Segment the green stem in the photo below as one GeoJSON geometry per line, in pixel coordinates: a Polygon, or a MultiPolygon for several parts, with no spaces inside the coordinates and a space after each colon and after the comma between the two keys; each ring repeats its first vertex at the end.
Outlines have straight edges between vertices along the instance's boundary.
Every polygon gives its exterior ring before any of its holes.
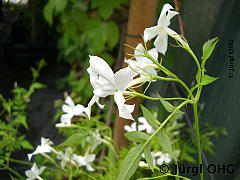
{"type": "MultiPolygon", "coordinates": [[[[176,79],[175,80],[175,81],[180,83],[186,90],[193,100],[193,97],[194,99],[192,92],[190,90],[182,80],[177,77],[177,75],[176,75],[168,70],[168,69],[163,66],[156,60],[146,51],[145,50],[146,57],[153,61],[159,68],[161,70],[166,74],[176,79]]],[[[174,80],[171,78],[167,78],[170,79],[172,81],[174,80]]],[[[193,55],[195,56],[194,53],[193,55]]]]}
{"type": "Polygon", "coordinates": [[[160,99],[168,101],[175,100],[179,100],[188,101],[188,99],[184,98],[177,97],[175,98],[155,98],[148,96],[145,95],[137,92],[127,92],[129,91],[125,92],[124,94],[132,96],[130,95],[134,95],[135,97],[139,97],[151,100],[160,100],[160,99]]]}
{"type": "MultiPolygon", "coordinates": [[[[196,130],[197,142],[198,155],[199,163],[199,168],[202,163],[201,150],[200,138],[199,127],[198,118],[197,107],[197,103],[195,103],[197,102],[193,103],[194,112],[195,122],[196,128],[195,132],[196,130]]],[[[203,180],[203,172],[204,171],[200,172],[200,174],[201,180],[203,180]]]]}
{"type": "Polygon", "coordinates": [[[182,176],[170,174],[165,174],[163,175],[154,177],[150,177],[137,179],[138,180],[144,180],[155,179],[159,179],[160,178],[169,176],[181,178],[185,180],[192,180],[190,179],[182,176]]]}

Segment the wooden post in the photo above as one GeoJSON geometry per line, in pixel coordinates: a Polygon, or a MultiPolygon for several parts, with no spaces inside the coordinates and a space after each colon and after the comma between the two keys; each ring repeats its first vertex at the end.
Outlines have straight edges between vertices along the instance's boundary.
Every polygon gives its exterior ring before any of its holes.
{"type": "MultiPolygon", "coordinates": [[[[138,43],[142,43],[143,41],[142,36],[141,36],[143,33],[145,28],[153,26],[157,8],[158,0],[131,0],[130,4],[128,21],[126,39],[126,44],[127,44],[133,47],[136,47],[138,43]]],[[[125,131],[123,126],[131,124],[133,121],[121,118],[117,115],[116,121],[114,127],[114,139],[120,149],[123,146],[129,146],[129,142],[124,136],[125,131]]],[[[135,98],[127,102],[129,104],[135,104],[135,110],[133,113],[133,117],[136,117],[139,107],[139,99],[135,98]]],[[[134,50],[126,46],[125,47],[125,54],[133,54],[134,50]]],[[[125,68],[126,64],[124,64],[125,68]]]]}

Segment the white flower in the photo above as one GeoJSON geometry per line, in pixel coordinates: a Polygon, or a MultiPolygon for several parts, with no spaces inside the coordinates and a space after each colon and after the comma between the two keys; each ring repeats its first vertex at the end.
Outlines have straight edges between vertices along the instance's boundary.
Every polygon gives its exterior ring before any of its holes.
{"type": "Polygon", "coordinates": [[[53,144],[53,142],[51,140],[43,137],[41,139],[41,145],[38,145],[36,149],[33,153],[29,154],[28,155],[29,161],[31,160],[32,156],[41,153],[39,154],[43,153],[47,153],[51,152],[51,146],[49,146],[53,144]]]}
{"type": "Polygon", "coordinates": [[[146,117],[139,117],[138,119],[139,123],[138,128],[139,131],[144,131],[145,129],[147,133],[150,134],[154,133],[155,130],[150,126],[145,118],[146,117]]]}
{"type": "Polygon", "coordinates": [[[86,141],[92,143],[91,152],[93,152],[96,148],[96,147],[102,143],[101,138],[101,134],[100,136],[99,132],[95,132],[91,135],[93,136],[88,136],[86,139],[86,141]]]}
{"type": "Polygon", "coordinates": [[[125,125],[124,128],[127,132],[138,131],[136,130],[141,131],[145,131],[145,129],[148,134],[152,134],[155,130],[150,126],[144,117],[139,117],[138,120],[139,123],[137,127],[136,122],[134,122],[129,126],[130,125],[125,125]]]}
{"type": "Polygon", "coordinates": [[[137,131],[136,126],[136,122],[134,122],[130,125],[125,125],[124,127],[125,131],[129,132],[136,131],[137,131]]]}
{"type": "Polygon", "coordinates": [[[168,28],[168,27],[170,24],[170,19],[172,18],[179,13],[175,11],[173,11],[169,10],[174,8],[169,4],[165,4],[161,12],[160,16],[158,20],[158,24],[156,26],[148,28],[145,29],[144,34],[144,40],[146,41],[150,40],[156,36],[157,36],[156,40],[154,41],[154,45],[157,49],[158,51],[164,55],[167,49],[168,41],[168,35],[173,36],[171,37],[175,38],[182,43],[183,43],[183,41],[179,35],[174,31],[168,28]]]}
{"type": "Polygon", "coordinates": [[[43,172],[46,167],[44,166],[42,166],[39,170],[38,167],[37,168],[36,163],[34,163],[31,169],[32,170],[27,170],[25,173],[27,177],[27,179],[25,180],[32,180],[37,179],[42,180],[42,179],[39,175],[43,172]]]}
{"type": "Polygon", "coordinates": [[[70,162],[72,154],[72,148],[68,147],[65,149],[65,155],[61,150],[57,156],[57,159],[61,160],[61,167],[64,168],[67,163],[70,162]]]}
{"type": "Polygon", "coordinates": [[[56,124],[57,127],[71,126],[71,119],[75,116],[79,116],[85,112],[86,112],[87,109],[82,105],[80,104],[75,105],[73,101],[70,96],[68,96],[65,101],[65,103],[62,107],[62,109],[65,114],[62,115],[60,121],[61,123],[56,124]]]}
{"type": "MultiPolygon", "coordinates": [[[[146,76],[150,74],[153,75],[157,75],[157,72],[155,68],[154,67],[156,66],[151,60],[146,57],[144,57],[144,49],[143,45],[139,43],[136,48],[134,52],[134,54],[136,61],[132,60],[125,60],[125,62],[129,64],[130,68],[134,70],[137,76],[138,72],[140,75],[141,76],[146,76]]],[[[153,58],[157,60],[158,58],[158,53],[156,48],[154,48],[148,51],[148,52],[153,58]]]]}
{"type": "Polygon", "coordinates": [[[94,171],[94,170],[91,165],[90,162],[93,162],[95,159],[95,154],[90,154],[83,156],[79,156],[74,154],[72,157],[73,160],[77,162],[79,167],[86,166],[88,172],[89,171],[94,171]]]}
{"type": "Polygon", "coordinates": [[[148,167],[148,164],[146,162],[142,161],[139,162],[139,167],[148,167]]]}
{"type": "Polygon", "coordinates": [[[114,99],[118,107],[119,112],[119,116],[126,119],[130,119],[134,120],[131,114],[132,113],[134,109],[134,105],[129,105],[125,104],[124,105],[125,101],[123,94],[128,87],[128,84],[133,80],[134,74],[132,70],[128,67],[123,69],[121,69],[114,74],[112,70],[108,64],[102,59],[96,56],[90,56],[90,66],[87,70],[90,76],[90,80],[92,87],[93,85],[94,92],[93,90],[94,95],[88,105],[88,110],[87,114],[90,119],[91,107],[95,102],[96,102],[100,108],[103,108],[103,106],[99,104],[99,98],[101,97],[105,97],[109,95],[114,95],[114,99]]]}
{"type": "Polygon", "coordinates": [[[151,154],[153,158],[153,164],[156,165],[161,166],[164,162],[168,164],[168,162],[169,164],[172,160],[169,154],[167,153],[163,153],[159,151],[160,152],[151,152],[151,154]]]}

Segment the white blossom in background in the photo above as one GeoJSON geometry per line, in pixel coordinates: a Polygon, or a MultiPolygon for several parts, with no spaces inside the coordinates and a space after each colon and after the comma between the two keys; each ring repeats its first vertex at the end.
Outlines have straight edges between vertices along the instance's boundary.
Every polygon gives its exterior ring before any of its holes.
{"type": "Polygon", "coordinates": [[[100,57],[94,56],[90,56],[90,66],[87,70],[90,76],[90,82],[94,90],[93,91],[94,94],[92,99],[91,100],[88,105],[88,111],[87,115],[88,115],[90,120],[91,109],[92,105],[96,102],[101,109],[104,106],[99,103],[99,98],[101,97],[105,97],[111,95],[113,95],[119,111],[119,116],[126,119],[130,119],[133,120],[133,118],[131,114],[132,113],[134,109],[134,105],[129,105],[125,104],[124,105],[125,101],[123,94],[128,87],[128,85],[133,79],[135,73],[129,67],[121,69],[114,74],[112,70],[108,64],[102,59],[100,57]]]}
{"type": "MultiPolygon", "coordinates": [[[[157,66],[151,61],[151,60],[146,57],[144,57],[144,50],[145,50],[142,44],[140,43],[139,43],[136,48],[134,52],[134,54],[136,61],[134,60],[130,60],[126,59],[125,61],[129,66],[135,73],[135,75],[141,74],[139,75],[141,76],[146,76],[150,74],[153,75],[157,75],[157,72],[155,68],[153,68],[157,66]]],[[[157,60],[158,58],[158,53],[156,48],[154,48],[148,51],[148,52],[153,58],[157,60]]]]}
{"type": "MultiPolygon", "coordinates": [[[[151,153],[153,160],[153,165],[155,166],[157,166],[155,165],[160,166],[165,163],[167,164],[171,162],[172,160],[172,159],[168,153],[163,153],[160,151],[156,152],[151,152],[151,153]]],[[[146,162],[142,161],[140,161],[139,166],[142,167],[147,167],[149,166],[146,162]]],[[[142,154],[142,158],[145,158],[145,156],[146,155],[142,154]]]]}
{"type": "Polygon", "coordinates": [[[64,154],[61,150],[59,153],[58,152],[57,159],[61,160],[61,164],[60,162],[62,168],[64,168],[68,162],[70,162],[72,158],[72,148],[68,147],[65,149],[65,153],[64,154]]]}
{"type": "Polygon", "coordinates": [[[23,5],[28,3],[28,0],[3,0],[3,2],[9,2],[15,4],[22,4],[23,5]]]}
{"type": "Polygon", "coordinates": [[[155,130],[150,126],[145,118],[146,117],[139,117],[138,120],[139,123],[138,128],[139,131],[145,131],[145,129],[147,133],[150,134],[154,133],[155,130]]]}
{"type": "Polygon", "coordinates": [[[138,120],[139,123],[137,127],[136,121],[135,123],[134,121],[131,125],[125,125],[124,128],[127,132],[138,131],[136,130],[141,131],[145,131],[149,134],[152,134],[155,130],[150,126],[145,118],[146,117],[139,117],[138,120]]]}
{"type": "Polygon", "coordinates": [[[53,143],[51,140],[43,137],[41,139],[41,144],[37,146],[36,150],[32,153],[30,154],[28,154],[29,161],[30,161],[33,155],[44,153],[48,153],[51,152],[51,146],[53,143]]]}
{"type": "Polygon", "coordinates": [[[102,144],[101,137],[100,133],[99,132],[95,132],[91,135],[93,136],[88,136],[86,139],[86,141],[92,143],[91,152],[93,152],[96,148],[98,145],[102,144]]]}
{"type": "Polygon", "coordinates": [[[124,127],[125,131],[129,132],[136,131],[137,131],[137,130],[136,126],[137,128],[136,122],[134,122],[130,125],[125,125],[124,127]]]}
{"type": "Polygon", "coordinates": [[[168,163],[167,164],[171,162],[172,160],[171,156],[167,153],[163,153],[160,151],[156,152],[151,152],[151,154],[153,158],[153,164],[156,165],[160,166],[164,163],[168,163]]]}
{"type": "Polygon", "coordinates": [[[42,179],[39,175],[43,172],[46,167],[44,166],[42,166],[39,170],[38,167],[37,168],[36,163],[34,163],[31,169],[32,170],[29,170],[25,171],[25,176],[26,174],[27,178],[26,180],[33,180],[35,179],[42,180],[42,179]]]}
{"type": "Polygon", "coordinates": [[[95,171],[92,167],[90,163],[94,161],[95,160],[95,156],[97,155],[93,154],[89,154],[84,156],[80,156],[73,154],[72,159],[77,162],[78,166],[80,167],[85,166],[87,170],[88,171],[93,172],[91,171],[95,171]]]}
{"type": "Polygon", "coordinates": [[[56,127],[60,127],[71,126],[71,119],[75,116],[79,116],[83,114],[85,112],[86,114],[87,110],[83,105],[79,104],[75,105],[73,101],[70,96],[68,96],[65,101],[65,103],[62,107],[62,109],[65,114],[62,115],[60,119],[60,121],[61,123],[56,124],[56,127]]]}
{"type": "Polygon", "coordinates": [[[146,41],[153,39],[156,35],[157,37],[154,42],[154,46],[156,47],[158,51],[164,55],[165,55],[167,49],[168,43],[168,35],[169,35],[176,39],[181,43],[184,43],[180,36],[174,31],[167,27],[170,25],[170,19],[172,18],[179,13],[175,11],[172,11],[170,10],[174,8],[169,4],[165,4],[161,12],[157,25],[153,27],[147,28],[144,31],[144,41],[148,42],[146,41]]]}

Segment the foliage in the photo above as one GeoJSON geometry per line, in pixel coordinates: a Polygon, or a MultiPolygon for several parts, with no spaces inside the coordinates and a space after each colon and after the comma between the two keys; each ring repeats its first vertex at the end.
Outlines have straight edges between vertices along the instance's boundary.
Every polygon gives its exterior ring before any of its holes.
{"type": "Polygon", "coordinates": [[[36,90],[44,88],[46,86],[36,81],[39,76],[39,73],[43,66],[45,66],[45,62],[43,59],[37,63],[37,68],[31,68],[33,77],[32,83],[30,85],[28,89],[23,88],[18,86],[16,82],[14,85],[14,89],[12,91],[13,95],[12,99],[6,99],[0,94],[1,109],[2,108],[1,112],[0,127],[0,155],[3,159],[5,156],[5,161],[1,161],[1,166],[3,167],[8,166],[11,154],[17,150],[24,149],[28,149],[32,150],[33,146],[25,139],[25,135],[19,131],[23,126],[26,130],[30,130],[27,123],[27,118],[26,109],[30,101],[31,96],[36,90]]]}

